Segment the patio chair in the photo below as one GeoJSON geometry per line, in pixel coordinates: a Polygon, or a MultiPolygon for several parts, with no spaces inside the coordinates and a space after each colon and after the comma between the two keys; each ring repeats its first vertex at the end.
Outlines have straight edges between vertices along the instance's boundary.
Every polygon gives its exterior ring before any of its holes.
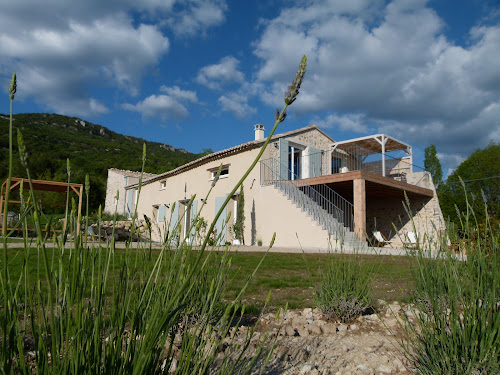
{"type": "Polygon", "coordinates": [[[406,236],[406,240],[403,245],[404,245],[405,248],[415,248],[417,247],[418,237],[418,231],[417,233],[413,232],[408,232],[406,236]]]}
{"type": "Polygon", "coordinates": [[[379,231],[374,231],[373,233],[373,237],[374,241],[373,242],[374,246],[381,247],[385,246],[387,244],[391,244],[391,241],[387,240],[387,238],[379,231]]]}

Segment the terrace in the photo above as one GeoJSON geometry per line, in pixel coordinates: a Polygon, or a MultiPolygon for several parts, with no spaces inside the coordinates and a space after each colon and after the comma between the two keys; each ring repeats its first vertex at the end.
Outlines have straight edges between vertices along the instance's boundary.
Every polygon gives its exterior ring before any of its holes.
{"type": "Polygon", "coordinates": [[[434,195],[430,174],[421,168],[413,165],[412,146],[384,134],[370,136],[333,143],[329,150],[319,150],[308,148],[301,148],[292,144],[288,145],[288,153],[280,148],[280,160],[265,160],[261,162],[261,184],[267,184],[280,179],[284,182],[292,180],[301,191],[310,190],[309,196],[317,196],[312,199],[325,209],[329,204],[334,208],[326,210],[335,216],[335,210],[340,209],[343,223],[346,227],[355,230],[360,238],[364,239],[367,232],[367,215],[370,222],[376,216],[380,215],[375,206],[385,202],[392,207],[400,206],[406,195],[410,200],[429,201],[434,195]],[[337,196],[334,200],[331,196],[337,196]]]}

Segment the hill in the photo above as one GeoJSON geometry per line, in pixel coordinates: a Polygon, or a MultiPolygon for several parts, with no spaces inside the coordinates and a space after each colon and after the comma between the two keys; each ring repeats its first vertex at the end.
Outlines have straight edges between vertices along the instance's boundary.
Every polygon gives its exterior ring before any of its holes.
{"type": "MultiPolygon", "coordinates": [[[[84,183],[85,175],[89,173],[91,184],[91,205],[93,209],[104,203],[107,174],[107,169],[112,167],[121,169],[140,170],[142,165],[143,143],[147,148],[147,156],[145,172],[154,173],[160,173],[170,170],[204,155],[190,153],[182,149],[176,149],[169,145],[147,141],[143,139],[123,135],[112,131],[103,126],[94,124],[77,118],[53,114],[32,113],[13,115],[14,139],[14,159],[13,176],[20,177],[26,177],[26,173],[20,164],[17,147],[17,129],[21,129],[29,155],[28,159],[29,167],[32,178],[59,181],[67,181],[66,168],[66,159],[69,158],[71,163],[71,181],[77,183],[84,183]]],[[[8,175],[8,144],[9,115],[0,115],[0,178],[2,182],[8,175]]]]}

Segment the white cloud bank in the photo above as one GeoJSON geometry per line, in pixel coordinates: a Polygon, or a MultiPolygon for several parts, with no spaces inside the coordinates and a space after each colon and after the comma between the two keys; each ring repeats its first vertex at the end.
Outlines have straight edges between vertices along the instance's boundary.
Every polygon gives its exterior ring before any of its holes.
{"type": "Polygon", "coordinates": [[[10,74],[15,71],[19,78],[18,99],[33,98],[48,109],[64,114],[89,116],[106,112],[110,110],[91,93],[93,87],[123,90],[128,94],[137,95],[146,69],[154,67],[169,50],[170,42],[163,32],[163,28],[171,28],[174,32],[188,36],[203,32],[209,27],[216,25],[224,20],[224,13],[227,7],[223,0],[150,0],[138,2],[134,0],[114,0],[104,1],[92,0],[68,2],[64,0],[5,0],[0,3],[0,76],[11,78],[10,74]],[[176,23],[170,22],[175,18],[184,20],[176,23]]]}
{"type": "MultiPolygon", "coordinates": [[[[368,0],[346,1],[325,1],[304,2],[282,11],[277,18],[262,22],[262,36],[255,43],[254,53],[262,60],[257,76],[262,88],[261,101],[279,107],[283,102],[283,90],[294,73],[303,54],[308,55],[308,71],[299,97],[293,110],[316,117],[320,125],[358,132],[373,128],[377,132],[386,132],[423,148],[434,142],[442,155],[458,153],[464,156],[478,147],[483,147],[491,140],[500,141],[500,25],[479,26],[470,30],[468,43],[464,46],[452,44],[444,35],[445,22],[422,0],[395,0],[389,3],[368,0]]],[[[450,163],[458,158],[448,158],[450,163]]]]}

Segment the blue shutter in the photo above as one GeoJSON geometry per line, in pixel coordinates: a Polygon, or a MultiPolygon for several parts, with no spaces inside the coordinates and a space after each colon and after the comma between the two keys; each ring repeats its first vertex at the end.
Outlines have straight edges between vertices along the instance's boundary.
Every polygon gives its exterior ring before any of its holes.
{"type": "Polygon", "coordinates": [[[133,198],[134,190],[132,189],[128,191],[127,204],[127,212],[128,217],[131,217],[132,213],[133,203],[133,198]]]}
{"type": "Polygon", "coordinates": [[[192,203],[191,208],[191,215],[190,220],[191,224],[193,223],[196,217],[197,213],[197,202],[195,199],[192,203]]]}
{"type": "Polygon", "coordinates": [[[159,222],[163,222],[165,221],[166,211],[166,206],[162,204],[162,205],[159,206],[158,211],[158,217],[157,221],[159,222]]]}
{"type": "MultiPolygon", "coordinates": [[[[222,235],[219,240],[218,244],[225,244],[226,240],[226,229],[225,222],[227,215],[227,205],[218,219],[216,223],[215,228],[217,230],[217,234],[216,237],[218,237],[222,232],[222,235]]],[[[215,212],[214,216],[215,216],[221,207],[224,202],[226,198],[227,197],[219,197],[215,199],[215,212]]]]}
{"type": "Polygon", "coordinates": [[[279,180],[288,180],[289,170],[288,166],[289,152],[289,144],[288,140],[281,138],[279,140],[279,162],[280,164],[279,169],[280,177],[279,175],[279,180]]]}
{"type": "Polygon", "coordinates": [[[321,151],[318,149],[311,147],[309,147],[309,177],[316,177],[321,176],[321,168],[322,164],[321,151]]]}
{"type": "Polygon", "coordinates": [[[197,213],[197,202],[196,200],[192,202],[190,212],[190,216],[188,219],[190,223],[189,236],[190,239],[188,243],[195,244],[196,234],[196,230],[197,229],[192,226],[195,225],[195,221],[197,213]]]}
{"type": "Polygon", "coordinates": [[[171,236],[172,235],[172,231],[177,224],[179,217],[179,202],[175,202],[175,207],[171,214],[169,226],[169,230],[171,236]]]}

